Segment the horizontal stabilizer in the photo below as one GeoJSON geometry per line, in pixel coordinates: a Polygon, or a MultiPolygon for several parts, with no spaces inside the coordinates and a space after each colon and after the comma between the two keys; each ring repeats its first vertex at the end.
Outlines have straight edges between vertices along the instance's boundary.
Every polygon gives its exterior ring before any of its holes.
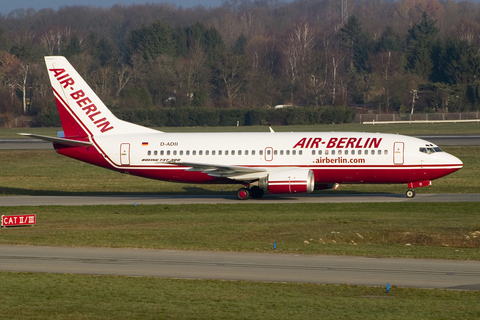
{"type": "Polygon", "coordinates": [[[82,141],[69,139],[53,137],[40,135],[25,133],[19,133],[19,135],[25,136],[29,136],[35,138],[52,142],[57,143],[68,146],[76,147],[85,146],[89,146],[93,145],[91,142],[87,141],[82,141]]]}

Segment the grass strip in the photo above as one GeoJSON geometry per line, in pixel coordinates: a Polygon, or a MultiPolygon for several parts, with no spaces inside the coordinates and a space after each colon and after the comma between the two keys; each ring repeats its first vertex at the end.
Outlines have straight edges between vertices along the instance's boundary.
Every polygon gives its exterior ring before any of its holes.
{"type": "Polygon", "coordinates": [[[0,244],[71,246],[117,247],[192,250],[240,251],[251,252],[273,252],[273,244],[276,243],[276,252],[311,254],[327,254],[387,257],[399,257],[480,260],[480,221],[478,217],[478,203],[408,203],[289,204],[271,204],[267,206],[259,204],[177,205],[86,206],[72,207],[53,206],[31,207],[5,207],[0,209],[1,214],[37,214],[37,225],[33,227],[5,228],[0,230],[0,244]]]}
{"type": "MultiPolygon", "coordinates": [[[[240,187],[237,185],[200,185],[165,182],[121,174],[59,155],[53,151],[45,150],[0,150],[0,195],[78,195],[123,194],[218,194],[222,192],[227,192],[232,195],[240,187]]],[[[445,151],[457,156],[464,162],[464,168],[450,175],[434,181],[432,187],[420,188],[416,189],[417,193],[480,193],[480,146],[469,146],[467,147],[450,147],[444,148],[445,151]]],[[[368,185],[364,184],[346,185],[342,184],[337,191],[318,191],[322,193],[328,192],[335,193],[369,193],[374,192],[403,194],[407,186],[401,184],[391,185],[368,185]]]]}
{"type": "Polygon", "coordinates": [[[238,281],[177,280],[140,277],[136,278],[127,277],[16,273],[0,273],[0,281],[2,285],[2,303],[0,303],[0,317],[8,319],[147,319],[322,319],[478,319],[480,313],[479,292],[464,291],[430,290],[392,287],[388,295],[383,288],[340,285],[297,284],[289,283],[261,283],[238,281]]]}

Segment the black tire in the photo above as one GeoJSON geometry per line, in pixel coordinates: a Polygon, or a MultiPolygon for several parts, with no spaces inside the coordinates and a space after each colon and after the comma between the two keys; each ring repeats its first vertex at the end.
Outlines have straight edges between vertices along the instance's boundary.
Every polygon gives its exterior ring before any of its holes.
{"type": "Polygon", "coordinates": [[[261,188],[257,186],[253,186],[250,190],[250,196],[253,198],[257,199],[262,198],[264,194],[264,190],[261,188]]]}
{"type": "Polygon", "coordinates": [[[249,189],[245,188],[241,188],[237,190],[237,198],[240,200],[245,200],[249,199],[250,195],[250,193],[249,189]]]}
{"type": "Polygon", "coordinates": [[[411,189],[407,189],[405,193],[407,198],[414,198],[416,193],[415,194],[415,190],[411,189]]]}

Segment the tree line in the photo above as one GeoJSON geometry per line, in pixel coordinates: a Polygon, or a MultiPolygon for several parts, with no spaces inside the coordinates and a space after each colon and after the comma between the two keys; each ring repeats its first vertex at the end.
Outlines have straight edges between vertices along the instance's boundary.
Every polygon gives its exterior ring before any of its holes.
{"type": "Polygon", "coordinates": [[[106,9],[81,6],[67,6],[57,10],[20,9],[0,17],[0,115],[5,122],[22,114],[33,118],[32,124],[41,126],[58,125],[58,118],[43,60],[45,55],[63,55],[69,60],[117,116],[149,125],[223,125],[231,117],[243,124],[281,124],[350,121],[352,113],[348,107],[358,106],[379,112],[439,112],[479,110],[480,106],[480,31],[480,4],[472,1],[404,0],[348,0],[346,12],[341,9],[339,0],[298,0],[287,3],[277,0],[230,0],[215,8],[196,7],[188,9],[171,4],[119,5],[106,9]],[[296,105],[288,110],[269,110],[278,104],[296,105]]]}

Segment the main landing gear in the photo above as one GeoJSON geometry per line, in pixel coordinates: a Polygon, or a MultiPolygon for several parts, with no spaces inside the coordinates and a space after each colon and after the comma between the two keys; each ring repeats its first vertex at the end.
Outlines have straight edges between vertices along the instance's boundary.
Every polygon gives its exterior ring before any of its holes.
{"type": "Polygon", "coordinates": [[[413,189],[407,189],[405,193],[406,197],[409,198],[414,198],[415,196],[415,190],[413,189]]]}
{"type": "Polygon", "coordinates": [[[237,190],[237,198],[240,200],[246,200],[250,198],[258,199],[259,198],[263,197],[264,193],[263,189],[257,186],[253,186],[252,188],[248,188],[244,187],[237,190]]]}

